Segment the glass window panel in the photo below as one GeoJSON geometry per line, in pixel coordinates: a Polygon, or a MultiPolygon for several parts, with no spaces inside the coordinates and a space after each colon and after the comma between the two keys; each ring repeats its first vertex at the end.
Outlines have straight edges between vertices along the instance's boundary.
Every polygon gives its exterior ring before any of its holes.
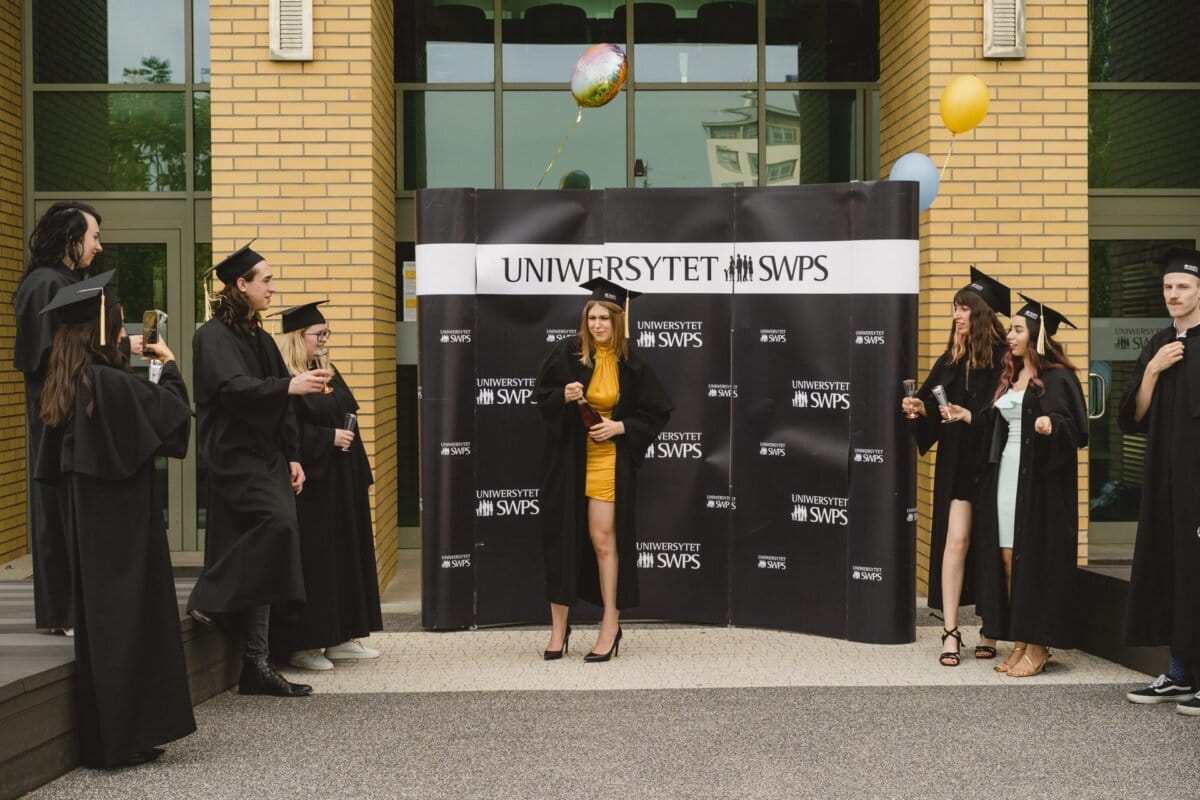
{"type": "Polygon", "coordinates": [[[1095,82],[1125,81],[1160,82],[1200,82],[1200,59],[1195,58],[1193,51],[1200,36],[1200,9],[1194,0],[1089,0],[1090,40],[1089,79],[1095,82]]]}
{"type": "MultiPolygon", "coordinates": [[[[713,2],[690,0],[675,0],[669,3],[634,3],[634,39],[638,82],[666,82],[681,83],[753,81],[757,79],[757,9],[753,0],[728,0],[713,2]]],[[[623,25],[624,13],[618,13],[623,25]]]]}
{"type": "Polygon", "coordinates": [[[1200,151],[1195,142],[1195,131],[1200,128],[1200,91],[1090,91],[1089,96],[1089,185],[1094,188],[1200,188],[1200,151]]]}
{"type": "MultiPolygon", "coordinates": [[[[212,243],[195,243],[194,254],[195,322],[197,329],[206,318],[205,311],[206,291],[204,272],[213,266],[212,243]]],[[[196,479],[196,528],[202,537],[206,527],[207,499],[208,494],[206,466],[200,456],[200,449],[193,438],[193,446],[196,457],[195,475],[196,479]]]]}
{"type": "Polygon", "coordinates": [[[766,0],[766,80],[786,82],[835,81],[878,81],[879,0],[850,1],[846,0],[766,0]]]}
{"type": "MultiPolygon", "coordinates": [[[[574,124],[577,108],[566,92],[512,92],[504,94],[504,184],[506,188],[534,188],[564,137],[574,124]]],[[[581,121],[574,129],[542,185],[546,188],[557,188],[566,174],[579,169],[587,174],[593,189],[626,187],[625,96],[623,92],[601,109],[584,109],[581,121]]]]}
{"type": "Polygon", "coordinates": [[[757,186],[757,92],[748,91],[642,91],[636,93],[635,158],[642,161],[647,174],[637,185],[667,187],[710,186],[757,186]],[[739,156],[737,169],[732,168],[718,156],[718,149],[736,152],[739,156]]]}
{"type": "Polygon", "coordinates": [[[613,9],[620,6],[619,0],[576,0],[572,3],[548,3],[543,0],[503,0],[502,26],[504,73],[504,82],[564,82],[569,80],[576,62],[588,44],[608,42],[624,46],[624,27],[614,23],[613,9]]]}
{"type": "Polygon", "coordinates": [[[193,83],[211,83],[210,42],[210,25],[209,0],[193,0],[193,83]]]}
{"type": "Polygon", "coordinates": [[[494,74],[494,6],[492,0],[412,0],[395,3],[395,79],[400,82],[458,83],[469,82],[492,82],[494,74]]]}
{"type": "Polygon", "coordinates": [[[185,191],[186,165],[183,93],[96,92],[92,93],[37,93],[34,98],[35,186],[36,191],[185,191]]]}
{"type": "Polygon", "coordinates": [[[494,153],[495,149],[493,93],[489,92],[403,92],[403,158],[404,188],[408,190],[432,187],[458,187],[493,188],[495,184],[494,153]]]}
{"type": "Polygon", "coordinates": [[[180,0],[38,0],[29,4],[32,10],[34,82],[53,83],[182,83],[185,79],[184,3],[180,0]]]}
{"type": "Polygon", "coordinates": [[[197,192],[211,191],[211,130],[210,97],[209,92],[193,92],[193,133],[194,153],[193,188],[197,192]]]}
{"type": "Polygon", "coordinates": [[[767,93],[767,156],[769,184],[786,184],[842,182],[859,177],[855,173],[855,92],[851,90],[808,90],[804,91],[771,91],[767,93]],[[782,165],[793,161],[792,169],[786,170],[782,165]]]}

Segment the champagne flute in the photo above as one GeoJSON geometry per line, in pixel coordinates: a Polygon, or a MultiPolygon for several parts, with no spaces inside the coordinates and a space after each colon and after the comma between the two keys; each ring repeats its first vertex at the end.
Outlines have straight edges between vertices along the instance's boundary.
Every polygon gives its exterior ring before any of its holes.
{"type": "Polygon", "coordinates": [[[316,361],[318,368],[330,372],[330,377],[326,378],[325,383],[321,391],[322,394],[328,394],[334,392],[330,384],[332,375],[331,364],[327,347],[317,352],[316,361]]]}
{"type": "MultiPolygon", "coordinates": [[[[916,391],[916,383],[914,379],[904,379],[902,382],[906,399],[915,397],[916,391]]],[[[905,415],[907,419],[916,419],[917,414],[906,410],[905,415]]]]}
{"type": "MultiPolygon", "coordinates": [[[[344,429],[354,432],[357,430],[357,416],[353,413],[346,413],[344,416],[344,429]]],[[[350,452],[350,445],[345,446],[347,447],[340,448],[345,452],[350,452]]]]}

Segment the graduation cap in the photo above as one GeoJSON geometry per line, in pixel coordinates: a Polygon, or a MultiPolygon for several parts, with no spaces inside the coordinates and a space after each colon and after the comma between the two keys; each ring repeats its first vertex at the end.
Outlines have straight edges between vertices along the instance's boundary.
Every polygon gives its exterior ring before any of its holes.
{"type": "Polygon", "coordinates": [[[232,283],[255,267],[259,263],[266,259],[249,247],[255,240],[253,239],[245,245],[234,252],[205,272],[205,276],[214,273],[225,284],[232,283]]]}
{"type": "Polygon", "coordinates": [[[280,314],[282,321],[282,331],[286,333],[307,328],[314,325],[325,323],[327,321],[316,306],[329,302],[326,300],[319,300],[285,309],[280,314]]]}
{"type": "Polygon", "coordinates": [[[597,301],[601,301],[613,303],[624,308],[624,325],[626,339],[629,335],[629,301],[642,295],[642,292],[627,289],[615,283],[604,278],[595,278],[579,285],[592,292],[591,299],[597,301]]]}
{"type": "Polygon", "coordinates": [[[67,324],[76,324],[99,320],[99,344],[106,345],[106,318],[107,308],[119,305],[119,299],[115,291],[104,289],[116,273],[112,271],[106,271],[76,283],[61,288],[47,305],[39,313],[43,315],[53,312],[57,313],[60,320],[67,324]]]}
{"type": "Polygon", "coordinates": [[[1178,247],[1171,247],[1164,253],[1154,260],[1162,266],[1163,275],[1174,272],[1181,272],[1200,278],[1200,251],[1193,249],[1178,247]]]}
{"type": "Polygon", "coordinates": [[[1058,311],[1021,293],[1017,293],[1025,304],[1016,314],[1039,322],[1039,331],[1036,348],[1039,355],[1045,355],[1045,340],[1047,336],[1054,336],[1061,324],[1065,323],[1074,329],[1078,327],[1058,311]]]}
{"type": "Polygon", "coordinates": [[[974,292],[980,296],[994,312],[1007,316],[1011,316],[1011,290],[1006,285],[982,272],[972,265],[970,268],[971,282],[962,290],[974,292]]]}

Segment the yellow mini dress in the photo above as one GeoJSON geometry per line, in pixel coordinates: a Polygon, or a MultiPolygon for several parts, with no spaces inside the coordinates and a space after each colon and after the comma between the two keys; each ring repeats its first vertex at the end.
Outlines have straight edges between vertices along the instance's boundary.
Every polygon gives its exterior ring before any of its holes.
{"type": "MultiPolygon", "coordinates": [[[[597,345],[594,354],[594,372],[586,390],[585,399],[602,417],[610,418],[619,396],[619,379],[617,355],[614,349],[597,345]]],[[[613,441],[596,442],[589,437],[586,441],[586,453],[587,461],[585,495],[590,498],[611,502],[615,502],[615,481],[616,447],[613,441]]]]}

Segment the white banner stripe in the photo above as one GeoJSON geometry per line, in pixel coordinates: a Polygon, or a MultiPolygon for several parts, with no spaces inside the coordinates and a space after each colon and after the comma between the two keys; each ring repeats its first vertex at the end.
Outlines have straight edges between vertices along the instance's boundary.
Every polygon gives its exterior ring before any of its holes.
{"type": "Polygon", "coordinates": [[[823,242],[631,243],[614,242],[590,245],[522,244],[485,245],[457,244],[417,245],[417,294],[557,295],[581,294],[578,283],[601,276],[634,290],[649,293],[692,294],[917,294],[919,287],[919,242],[915,240],[851,240],[823,242]]]}

